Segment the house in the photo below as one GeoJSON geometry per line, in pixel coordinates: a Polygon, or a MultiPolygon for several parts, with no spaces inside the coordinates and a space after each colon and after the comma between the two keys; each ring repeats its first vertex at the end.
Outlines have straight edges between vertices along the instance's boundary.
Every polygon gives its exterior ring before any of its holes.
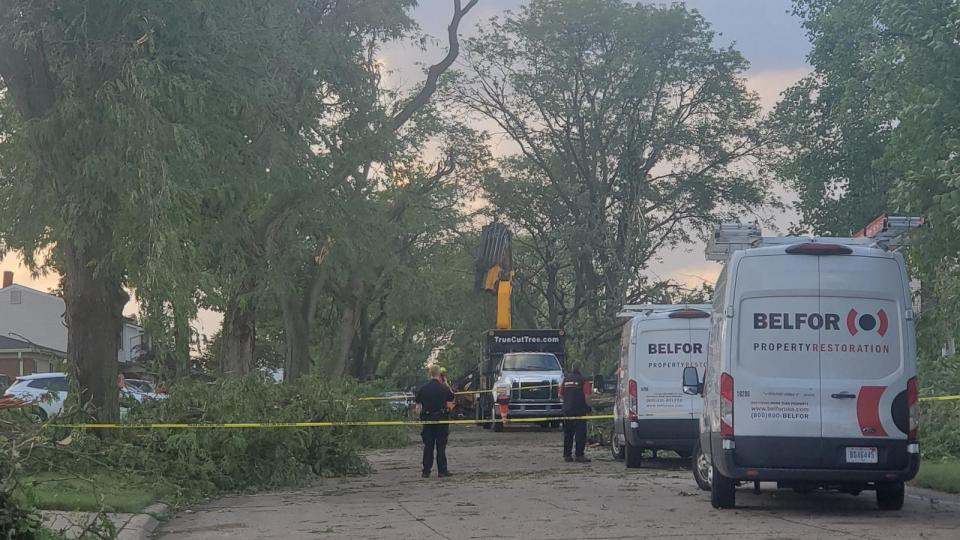
{"type": "MultiPolygon", "coordinates": [[[[65,321],[65,304],[63,298],[14,283],[12,271],[3,273],[3,286],[0,290],[0,372],[13,377],[38,372],[45,372],[57,369],[58,361],[66,358],[67,344],[67,327],[65,321]]],[[[120,337],[118,360],[122,366],[132,364],[147,352],[148,343],[142,328],[130,319],[125,319],[120,337]]]]}
{"type": "Polygon", "coordinates": [[[0,375],[6,375],[11,381],[21,375],[54,371],[58,370],[65,356],[65,352],[39,346],[33,343],[5,336],[0,336],[0,375]]]}

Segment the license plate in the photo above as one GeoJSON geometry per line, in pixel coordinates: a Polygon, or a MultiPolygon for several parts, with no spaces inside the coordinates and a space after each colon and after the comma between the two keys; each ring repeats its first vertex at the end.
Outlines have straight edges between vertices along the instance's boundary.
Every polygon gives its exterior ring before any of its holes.
{"type": "Polygon", "coordinates": [[[874,464],[878,463],[878,452],[876,447],[846,447],[846,463],[859,463],[874,464]]]}

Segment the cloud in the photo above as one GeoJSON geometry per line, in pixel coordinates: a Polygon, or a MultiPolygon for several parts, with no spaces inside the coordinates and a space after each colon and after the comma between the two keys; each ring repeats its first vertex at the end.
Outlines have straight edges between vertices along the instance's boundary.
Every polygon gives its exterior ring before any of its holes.
{"type": "Polygon", "coordinates": [[[811,69],[807,67],[801,68],[753,71],[746,73],[746,87],[759,95],[761,104],[764,111],[770,111],[780,99],[782,92],[810,73],[811,69]]]}

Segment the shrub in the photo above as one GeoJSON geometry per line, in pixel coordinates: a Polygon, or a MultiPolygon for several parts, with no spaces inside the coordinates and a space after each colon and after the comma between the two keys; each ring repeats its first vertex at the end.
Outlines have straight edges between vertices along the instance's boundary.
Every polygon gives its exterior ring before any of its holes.
{"type": "MultiPolygon", "coordinates": [[[[108,469],[121,472],[132,479],[160,483],[173,494],[174,502],[183,502],[222,492],[298,485],[321,476],[357,474],[368,470],[360,451],[365,448],[401,445],[410,438],[405,428],[383,427],[258,428],[242,429],[131,429],[100,431],[70,430],[56,425],[75,422],[77,418],[61,418],[48,425],[42,433],[49,444],[38,446],[24,467],[31,472],[64,471],[80,475],[83,471],[108,469]]],[[[359,396],[377,392],[377,388],[369,385],[332,384],[313,376],[295,384],[278,384],[255,375],[244,378],[214,383],[185,383],[171,388],[169,399],[130,408],[124,423],[216,424],[221,423],[280,423],[310,421],[354,421],[384,418],[389,413],[379,401],[356,401],[359,396]]]]}

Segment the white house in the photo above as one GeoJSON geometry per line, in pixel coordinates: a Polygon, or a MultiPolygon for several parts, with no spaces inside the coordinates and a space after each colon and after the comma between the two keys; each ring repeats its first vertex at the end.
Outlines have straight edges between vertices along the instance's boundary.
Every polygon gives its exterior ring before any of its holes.
{"type": "MultiPolygon", "coordinates": [[[[64,317],[65,313],[65,304],[63,299],[58,296],[13,283],[13,272],[3,272],[3,286],[0,290],[0,336],[13,339],[20,343],[9,342],[11,346],[16,345],[22,349],[22,344],[26,343],[30,347],[64,358],[67,350],[67,329],[64,317]]],[[[120,345],[118,351],[118,361],[122,363],[133,362],[146,352],[146,340],[143,329],[130,320],[125,320],[122,331],[120,345]]],[[[38,363],[35,370],[43,372],[44,363],[38,363]]],[[[0,356],[3,356],[3,342],[0,342],[0,356]]]]}

